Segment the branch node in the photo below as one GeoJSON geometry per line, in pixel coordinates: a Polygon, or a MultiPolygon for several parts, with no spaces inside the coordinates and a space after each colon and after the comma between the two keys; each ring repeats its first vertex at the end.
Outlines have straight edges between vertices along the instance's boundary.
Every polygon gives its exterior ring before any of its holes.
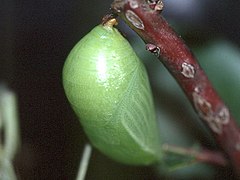
{"type": "Polygon", "coordinates": [[[164,8],[164,4],[162,0],[148,0],[149,7],[154,10],[157,11],[162,12],[163,8],[164,8]]]}
{"type": "Polygon", "coordinates": [[[146,44],[146,50],[147,50],[152,53],[158,57],[160,56],[160,48],[157,46],[153,44],[146,44]]]}
{"type": "Polygon", "coordinates": [[[195,70],[194,66],[185,62],[182,64],[182,69],[181,73],[187,78],[194,78],[195,76],[195,70]]]}
{"type": "Polygon", "coordinates": [[[132,25],[138,29],[140,29],[144,30],[145,27],[142,20],[139,18],[139,16],[132,11],[131,10],[127,10],[125,14],[126,17],[132,25]]]}
{"type": "Polygon", "coordinates": [[[139,5],[137,1],[135,0],[131,0],[133,1],[129,1],[129,4],[132,9],[135,9],[139,7],[139,5]]]}
{"type": "Polygon", "coordinates": [[[230,114],[228,109],[224,106],[224,107],[221,108],[219,112],[217,112],[216,119],[217,122],[224,124],[228,124],[230,119],[230,114]]]}

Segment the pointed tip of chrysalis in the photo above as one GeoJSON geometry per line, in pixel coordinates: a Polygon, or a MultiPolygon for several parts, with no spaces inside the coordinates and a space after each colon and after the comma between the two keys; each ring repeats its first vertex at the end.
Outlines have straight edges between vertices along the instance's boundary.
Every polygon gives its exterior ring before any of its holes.
{"type": "Polygon", "coordinates": [[[108,14],[104,16],[102,20],[102,25],[106,27],[112,27],[117,25],[118,23],[116,19],[116,16],[113,14],[108,14]]]}

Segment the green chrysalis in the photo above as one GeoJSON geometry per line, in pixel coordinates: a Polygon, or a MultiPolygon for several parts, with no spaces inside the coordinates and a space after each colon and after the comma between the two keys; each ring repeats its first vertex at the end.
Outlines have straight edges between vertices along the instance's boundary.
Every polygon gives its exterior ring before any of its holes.
{"type": "Polygon", "coordinates": [[[63,83],[66,95],[72,107],[79,118],[85,132],[93,145],[103,153],[109,157],[123,163],[137,165],[148,165],[159,161],[160,155],[160,145],[155,117],[154,107],[148,77],[145,68],[127,41],[112,25],[107,24],[97,26],[77,43],[68,56],[63,69],[63,83]]]}

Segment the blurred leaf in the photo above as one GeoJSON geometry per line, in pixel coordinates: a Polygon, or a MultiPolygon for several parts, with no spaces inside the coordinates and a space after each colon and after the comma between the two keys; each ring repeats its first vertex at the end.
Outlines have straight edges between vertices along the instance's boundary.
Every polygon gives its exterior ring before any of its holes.
{"type": "Polygon", "coordinates": [[[192,163],[185,166],[180,167],[182,168],[175,169],[175,171],[169,172],[167,175],[167,179],[214,179],[215,172],[213,167],[205,164],[199,163],[192,163]]]}
{"type": "Polygon", "coordinates": [[[0,179],[3,180],[17,180],[14,170],[14,169],[11,162],[9,161],[10,160],[3,157],[0,157],[0,179]]]}

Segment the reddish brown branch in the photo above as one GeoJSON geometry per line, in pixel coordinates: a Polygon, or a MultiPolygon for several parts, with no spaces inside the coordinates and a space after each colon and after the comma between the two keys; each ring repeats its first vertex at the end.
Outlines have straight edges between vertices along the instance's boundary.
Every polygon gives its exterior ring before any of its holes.
{"type": "Polygon", "coordinates": [[[177,81],[194,107],[199,116],[212,132],[217,142],[228,156],[238,175],[240,171],[240,132],[228,109],[213,88],[206,75],[199,65],[196,59],[180,37],[175,32],[161,15],[159,15],[163,7],[162,0],[115,0],[112,5],[112,9],[121,16],[132,29],[138,33],[141,38],[146,42],[146,49],[158,56],[162,62],[177,81]]]}
{"type": "Polygon", "coordinates": [[[186,149],[188,148],[179,147],[172,145],[167,144],[163,144],[162,149],[166,152],[170,152],[186,156],[190,156],[194,158],[196,161],[205,163],[215,165],[222,166],[226,166],[228,163],[224,156],[221,152],[212,151],[208,150],[204,150],[186,149]]]}

